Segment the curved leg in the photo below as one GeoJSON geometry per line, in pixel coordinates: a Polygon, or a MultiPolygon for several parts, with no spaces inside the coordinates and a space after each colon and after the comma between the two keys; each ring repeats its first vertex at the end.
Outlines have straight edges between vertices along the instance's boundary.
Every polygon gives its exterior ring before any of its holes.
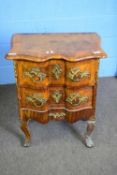
{"type": "Polygon", "coordinates": [[[29,147],[30,145],[30,140],[31,136],[28,128],[28,121],[26,120],[21,120],[21,128],[25,135],[24,147],[29,147]]]}
{"type": "Polygon", "coordinates": [[[91,138],[91,135],[95,127],[95,122],[97,121],[93,120],[89,120],[87,123],[87,129],[85,135],[85,142],[86,146],[90,148],[94,146],[94,144],[91,138]]]}

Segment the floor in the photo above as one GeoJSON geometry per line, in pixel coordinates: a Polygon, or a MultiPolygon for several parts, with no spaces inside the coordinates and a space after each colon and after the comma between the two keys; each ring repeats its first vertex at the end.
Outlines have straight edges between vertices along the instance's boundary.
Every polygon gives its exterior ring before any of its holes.
{"type": "Polygon", "coordinates": [[[84,146],[80,139],[80,135],[84,133],[86,126],[86,122],[81,121],[76,123],[72,125],[65,122],[51,122],[46,125],[42,125],[37,123],[33,121],[29,124],[32,135],[32,143],[31,147],[27,148],[22,147],[24,136],[19,126],[18,114],[17,110],[16,90],[15,85],[8,85],[0,86],[0,175],[66,175],[117,175],[117,78],[101,78],[98,85],[97,108],[96,114],[97,114],[96,128],[93,134],[93,139],[95,143],[95,147],[91,149],[84,146]]]}

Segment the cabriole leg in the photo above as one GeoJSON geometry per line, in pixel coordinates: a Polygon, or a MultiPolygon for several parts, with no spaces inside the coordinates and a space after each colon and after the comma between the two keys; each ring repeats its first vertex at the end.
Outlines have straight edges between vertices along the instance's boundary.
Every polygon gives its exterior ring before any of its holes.
{"type": "Polygon", "coordinates": [[[31,137],[30,132],[28,128],[28,121],[26,120],[21,120],[21,128],[25,135],[24,147],[29,147],[30,145],[30,139],[31,137]]]}
{"type": "Polygon", "coordinates": [[[91,120],[87,121],[87,129],[85,135],[85,142],[86,146],[90,148],[95,146],[94,145],[94,144],[92,140],[91,135],[95,127],[95,125],[96,121],[94,120],[91,120]]]}

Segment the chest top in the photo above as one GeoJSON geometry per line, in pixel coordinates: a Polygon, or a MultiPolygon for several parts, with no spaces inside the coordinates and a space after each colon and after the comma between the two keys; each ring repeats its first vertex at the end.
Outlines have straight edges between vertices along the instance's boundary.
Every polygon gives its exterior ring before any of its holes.
{"type": "Polygon", "coordinates": [[[95,33],[58,33],[56,34],[16,34],[13,36],[12,43],[12,47],[10,51],[7,56],[7,59],[22,60],[32,61],[37,62],[42,62],[51,59],[55,58],[56,59],[62,59],[73,62],[78,61],[80,61],[86,59],[97,58],[101,58],[106,57],[106,55],[104,51],[100,48],[100,40],[99,36],[95,33]]]}

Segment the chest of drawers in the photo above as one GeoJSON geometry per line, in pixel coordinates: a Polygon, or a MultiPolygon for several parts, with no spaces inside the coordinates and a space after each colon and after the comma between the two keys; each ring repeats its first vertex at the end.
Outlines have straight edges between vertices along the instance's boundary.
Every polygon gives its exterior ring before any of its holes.
{"type": "Polygon", "coordinates": [[[17,87],[18,100],[19,104],[19,116],[21,123],[21,128],[25,135],[26,136],[24,146],[29,146],[31,137],[29,129],[27,123],[31,118],[43,124],[47,123],[51,120],[65,120],[71,123],[73,123],[79,120],[87,120],[87,130],[84,137],[85,144],[89,147],[93,147],[93,142],[90,136],[94,128],[95,124],[96,93],[98,73],[99,59],[107,56],[100,47],[100,39],[98,35],[94,33],[65,33],[63,34],[17,34],[13,36],[12,43],[12,48],[5,58],[14,60],[15,75],[17,87]]]}

